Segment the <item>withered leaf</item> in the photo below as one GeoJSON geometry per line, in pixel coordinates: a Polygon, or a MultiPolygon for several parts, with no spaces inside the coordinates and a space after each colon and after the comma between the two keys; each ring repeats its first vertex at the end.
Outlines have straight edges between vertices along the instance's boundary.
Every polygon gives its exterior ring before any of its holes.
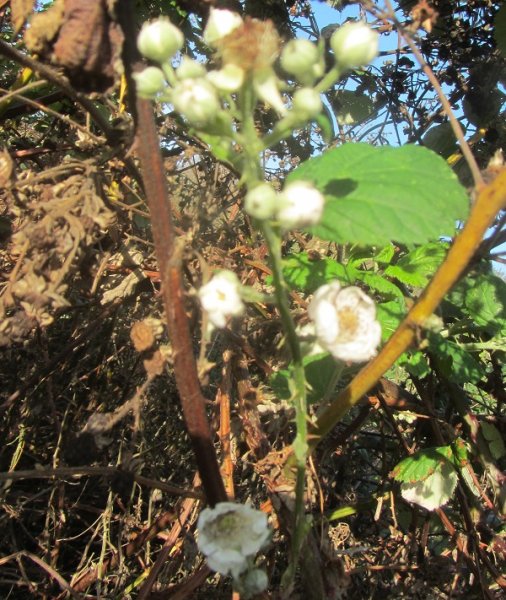
{"type": "Polygon", "coordinates": [[[34,0],[10,0],[11,14],[11,19],[15,33],[18,33],[23,26],[26,20],[32,12],[34,3],[34,0]]]}

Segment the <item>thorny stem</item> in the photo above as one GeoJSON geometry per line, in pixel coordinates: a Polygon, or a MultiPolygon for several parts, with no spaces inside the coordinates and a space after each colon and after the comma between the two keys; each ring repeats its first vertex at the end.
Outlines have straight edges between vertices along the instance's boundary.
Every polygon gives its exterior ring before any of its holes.
{"type": "Polygon", "coordinates": [[[201,391],[185,305],[181,266],[182,258],[179,254],[172,222],[171,204],[168,195],[165,171],[151,102],[134,96],[135,84],[132,77],[132,69],[143,67],[135,43],[136,35],[131,1],[118,5],[118,17],[125,34],[124,61],[131,101],[137,120],[138,147],[146,195],[151,216],[152,231],[162,284],[162,294],[170,337],[178,343],[174,345],[174,372],[185,421],[193,447],[197,464],[207,498],[211,505],[228,500],[221,475],[206,412],[206,402],[201,391]]]}

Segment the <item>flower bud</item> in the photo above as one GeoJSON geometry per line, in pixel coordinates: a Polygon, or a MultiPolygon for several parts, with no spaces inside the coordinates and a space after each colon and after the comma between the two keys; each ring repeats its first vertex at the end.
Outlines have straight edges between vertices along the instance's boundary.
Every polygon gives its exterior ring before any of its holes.
{"type": "Polygon", "coordinates": [[[177,77],[181,80],[186,79],[193,79],[205,77],[206,73],[206,69],[204,65],[184,55],[179,66],[177,67],[176,72],[177,77]]]}
{"type": "Polygon", "coordinates": [[[271,185],[267,183],[263,183],[248,191],[245,200],[245,210],[251,216],[260,220],[265,220],[273,217],[278,203],[278,195],[271,185]]]}
{"type": "Polygon", "coordinates": [[[285,46],[280,57],[281,66],[285,72],[295,76],[297,80],[306,85],[312,85],[317,78],[322,76],[324,71],[324,64],[318,47],[313,43],[308,40],[302,39],[290,40],[285,46]]]}
{"type": "Polygon", "coordinates": [[[293,98],[293,109],[299,119],[306,121],[311,119],[319,115],[322,109],[322,104],[320,94],[312,88],[302,88],[295,91],[293,98]]]}
{"type": "Polygon", "coordinates": [[[204,126],[210,123],[214,120],[221,109],[220,103],[215,89],[209,82],[204,79],[185,79],[176,85],[172,90],[171,99],[175,109],[187,119],[191,125],[197,126],[204,126]]]}
{"type": "Polygon", "coordinates": [[[214,48],[219,44],[220,40],[230,34],[235,29],[243,24],[243,20],[239,14],[226,9],[219,9],[211,8],[208,21],[203,33],[204,42],[209,46],[214,48]]]}
{"type": "Polygon", "coordinates": [[[287,110],[279,90],[280,81],[278,79],[274,71],[269,68],[255,75],[253,82],[254,88],[259,98],[269,105],[281,115],[286,114],[287,110]]]}
{"type": "Polygon", "coordinates": [[[318,223],[322,215],[325,202],[324,198],[320,192],[310,183],[301,181],[297,181],[287,185],[283,192],[279,195],[279,199],[276,216],[281,225],[285,229],[303,227],[313,225],[318,223]]]}
{"type": "Polygon", "coordinates": [[[339,67],[344,70],[356,68],[366,65],[376,57],[378,53],[378,34],[363,22],[348,22],[336,30],[332,35],[330,42],[331,47],[335,54],[335,59],[339,67]]]}
{"type": "Polygon", "coordinates": [[[140,97],[151,99],[165,88],[166,82],[163,72],[157,67],[150,66],[137,73],[133,74],[133,78],[135,79],[137,92],[140,97]]]}
{"type": "Polygon", "coordinates": [[[142,27],[137,40],[137,46],[142,55],[151,60],[159,63],[163,63],[173,57],[182,47],[184,43],[184,37],[181,31],[171,23],[168,19],[161,18],[149,23],[145,23],[142,27]]]}
{"type": "Polygon", "coordinates": [[[227,93],[231,93],[240,89],[244,81],[245,75],[244,70],[240,67],[231,63],[227,63],[221,70],[210,71],[207,75],[207,79],[220,91],[227,93]]]}

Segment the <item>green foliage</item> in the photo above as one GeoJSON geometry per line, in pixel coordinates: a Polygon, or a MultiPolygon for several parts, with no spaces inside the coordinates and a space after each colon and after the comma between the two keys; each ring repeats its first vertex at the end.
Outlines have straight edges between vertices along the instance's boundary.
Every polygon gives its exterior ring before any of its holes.
{"type": "Polygon", "coordinates": [[[430,343],[430,352],[434,359],[436,365],[441,374],[450,381],[458,384],[475,383],[481,379],[485,374],[483,366],[468,352],[457,343],[446,339],[441,334],[431,332],[427,335],[430,343]]]}
{"type": "Polygon", "coordinates": [[[376,148],[366,144],[347,143],[303,163],[289,175],[288,181],[301,180],[311,181],[325,194],[327,202],[321,223],[312,228],[312,232],[323,239],[339,242],[354,242],[367,245],[380,244],[394,240],[403,243],[425,243],[445,235],[453,234],[456,220],[464,218],[467,213],[467,195],[448,166],[440,157],[424,148],[410,145],[397,148],[386,147],[376,148]]]}
{"type": "Polygon", "coordinates": [[[293,288],[310,293],[314,292],[317,288],[324,284],[337,279],[345,285],[352,285],[356,280],[358,276],[358,271],[354,267],[339,263],[335,260],[328,258],[321,258],[314,260],[306,253],[299,254],[290,256],[283,261],[283,272],[287,282],[293,288]]]}
{"type": "MultiPolygon", "coordinates": [[[[334,358],[327,354],[321,354],[306,356],[303,361],[306,378],[308,385],[308,402],[311,403],[321,401],[325,394],[336,369],[336,362],[334,358]]],[[[275,393],[277,397],[283,400],[291,400],[293,393],[292,387],[293,375],[293,369],[292,365],[288,365],[288,367],[274,373],[270,378],[269,383],[271,388],[275,393]]]]}
{"type": "Polygon", "coordinates": [[[341,125],[351,125],[359,123],[369,118],[374,114],[375,110],[374,104],[370,97],[358,92],[347,90],[339,90],[335,95],[332,101],[332,105],[336,115],[337,122],[341,125]]]}
{"type": "Polygon", "coordinates": [[[382,328],[382,337],[383,341],[388,340],[392,334],[397,328],[405,315],[405,307],[398,301],[390,301],[377,304],[377,316],[382,328]]]}
{"type": "Polygon", "coordinates": [[[405,284],[416,287],[424,287],[433,275],[446,254],[447,244],[439,243],[430,243],[416,248],[402,257],[393,265],[388,266],[385,271],[385,275],[392,277],[405,284]]]}

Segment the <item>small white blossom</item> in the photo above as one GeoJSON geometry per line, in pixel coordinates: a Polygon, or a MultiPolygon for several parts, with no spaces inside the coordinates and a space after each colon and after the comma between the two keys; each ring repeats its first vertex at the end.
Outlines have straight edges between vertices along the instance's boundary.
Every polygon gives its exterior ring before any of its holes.
{"type": "Polygon", "coordinates": [[[252,559],[261,548],[266,544],[270,537],[270,533],[267,521],[267,517],[264,513],[249,506],[228,502],[222,502],[211,508],[204,509],[198,518],[198,536],[197,543],[200,550],[206,557],[209,567],[215,571],[226,575],[230,574],[237,579],[241,573],[249,569],[252,559]]]}
{"type": "Polygon", "coordinates": [[[330,40],[331,47],[335,54],[335,59],[339,67],[343,69],[352,69],[366,65],[376,57],[378,53],[378,34],[363,22],[348,22],[336,30],[333,34],[330,40]]]}
{"type": "Polygon", "coordinates": [[[376,318],[376,308],[374,302],[360,288],[353,286],[341,288],[339,282],[335,281],[318,288],[308,308],[308,313],[315,325],[315,330],[318,342],[339,361],[364,362],[374,357],[381,339],[381,328],[376,318]]]}
{"type": "Polygon", "coordinates": [[[226,9],[219,9],[211,8],[208,21],[203,33],[204,42],[211,47],[215,47],[220,40],[228,35],[238,27],[243,24],[243,20],[239,14],[226,9]]]}
{"type": "Polygon", "coordinates": [[[240,89],[245,79],[245,73],[243,69],[237,65],[229,63],[219,70],[210,71],[207,75],[208,80],[219,90],[223,92],[230,93],[234,92],[240,89]]]}
{"type": "Polygon", "coordinates": [[[208,283],[201,287],[198,293],[201,304],[203,308],[207,313],[210,322],[215,328],[224,328],[228,317],[238,316],[242,314],[244,310],[244,305],[240,293],[240,283],[237,277],[233,272],[224,270],[216,273],[208,283]]]}
{"type": "Polygon", "coordinates": [[[204,126],[213,121],[217,116],[221,108],[220,102],[215,88],[205,79],[184,79],[173,88],[171,97],[174,108],[188,120],[192,126],[204,126]]]}
{"type": "Polygon", "coordinates": [[[166,84],[165,78],[163,73],[158,67],[150,66],[137,73],[133,74],[133,77],[136,83],[136,90],[139,96],[146,98],[153,98],[156,94],[160,92],[165,88],[166,84]]]}
{"type": "Polygon", "coordinates": [[[163,63],[173,57],[182,47],[184,43],[184,37],[181,31],[176,27],[166,18],[161,18],[145,24],[142,27],[137,40],[137,46],[142,55],[149,59],[159,63],[163,63]]]}
{"type": "Polygon", "coordinates": [[[325,202],[324,198],[320,192],[310,183],[301,181],[297,181],[287,185],[283,191],[279,194],[279,202],[276,215],[278,220],[283,228],[286,229],[310,226],[318,223],[322,215],[325,202]]]}
{"type": "Polygon", "coordinates": [[[262,220],[268,219],[273,217],[278,203],[278,195],[272,186],[267,183],[263,183],[248,191],[245,198],[245,209],[248,214],[255,218],[262,220]]]}

